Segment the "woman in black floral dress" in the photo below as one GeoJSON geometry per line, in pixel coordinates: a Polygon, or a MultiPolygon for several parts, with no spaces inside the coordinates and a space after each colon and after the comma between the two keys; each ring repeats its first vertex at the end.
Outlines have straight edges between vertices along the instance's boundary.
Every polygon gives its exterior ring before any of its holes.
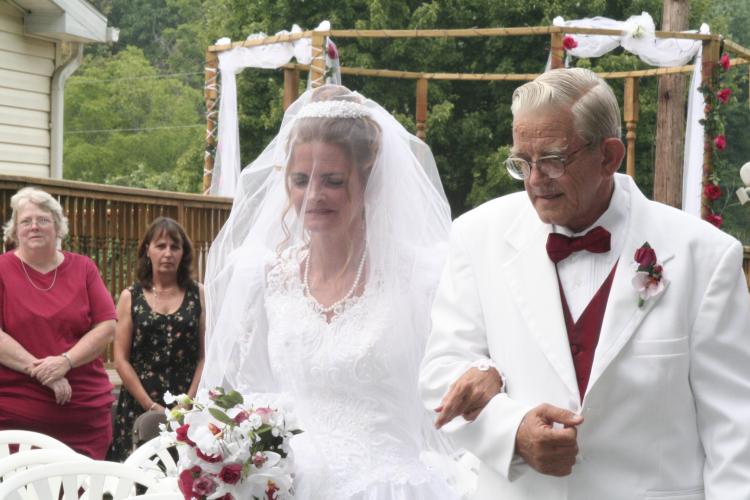
{"type": "Polygon", "coordinates": [[[123,382],[117,406],[113,440],[108,456],[109,460],[124,461],[133,449],[133,424],[136,418],[145,411],[152,410],[164,411],[163,396],[166,391],[176,394],[185,393],[195,396],[204,362],[204,327],[203,286],[192,280],[191,273],[193,251],[191,243],[183,228],[173,219],[159,216],[149,227],[139,247],[137,270],[138,281],[121,293],[117,308],[118,318],[114,348],[115,366],[123,382]]]}

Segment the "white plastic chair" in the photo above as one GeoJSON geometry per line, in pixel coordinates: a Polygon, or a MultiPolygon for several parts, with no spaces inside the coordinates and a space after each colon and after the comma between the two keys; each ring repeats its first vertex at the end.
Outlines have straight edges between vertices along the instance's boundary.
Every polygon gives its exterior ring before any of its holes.
{"type": "Polygon", "coordinates": [[[92,461],[89,457],[79,454],[72,450],[66,449],[32,449],[18,452],[0,459],[0,481],[4,481],[8,478],[15,474],[36,466],[59,462],[86,461],[92,461]]]}
{"type": "Polygon", "coordinates": [[[169,450],[174,448],[174,444],[169,445],[160,437],[156,437],[143,444],[139,447],[126,459],[124,463],[144,470],[158,480],[168,477],[177,477],[179,473],[177,465],[169,450]]]}
{"type": "Polygon", "coordinates": [[[66,449],[72,451],[72,449],[60,441],[44,434],[31,431],[19,430],[2,430],[0,433],[0,458],[10,455],[10,445],[19,445],[19,451],[26,451],[33,448],[48,449],[66,449]]]}
{"type": "Polygon", "coordinates": [[[143,473],[141,469],[118,463],[91,460],[65,463],[61,462],[37,466],[16,474],[0,484],[0,500],[28,500],[32,499],[43,500],[77,500],[81,499],[94,500],[103,500],[105,493],[113,500],[127,499],[135,495],[135,486],[140,485],[146,488],[146,492],[157,484],[156,480],[143,473]],[[105,482],[109,485],[114,485],[112,490],[105,490],[105,482]],[[62,497],[61,491],[58,485],[62,485],[62,497]]]}
{"type": "Polygon", "coordinates": [[[184,500],[182,493],[178,492],[162,492],[158,493],[148,493],[141,495],[131,497],[131,500],[184,500]]]}

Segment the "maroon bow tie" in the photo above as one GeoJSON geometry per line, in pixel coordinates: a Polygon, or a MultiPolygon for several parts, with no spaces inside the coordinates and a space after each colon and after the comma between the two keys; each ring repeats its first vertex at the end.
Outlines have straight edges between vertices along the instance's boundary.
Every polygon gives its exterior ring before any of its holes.
{"type": "Polygon", "coordinates": [[[577,237],[569,237],[561,234],[549,233],[546,247],[549,258],[556,264],[566,258],[574,252],[581,250],[586,250],[593,253],[604,253],[610,251],[610,233],[601,226],[597,226],[583,236],[577,237]]]}

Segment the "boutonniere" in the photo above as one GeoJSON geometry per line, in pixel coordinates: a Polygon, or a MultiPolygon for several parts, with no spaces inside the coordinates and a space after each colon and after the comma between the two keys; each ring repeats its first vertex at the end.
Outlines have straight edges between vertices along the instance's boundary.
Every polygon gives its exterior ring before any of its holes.
{"type": "Polygon", "coordinates": [[[646,241],[641,247],[637,249],[634,256],[636,271],[632,283],[639,295],[638,306],[643,307],[648,299],[655,297],[663,292],[667,281],[663,276],[663,269],[662,265],[658,263],[656,253],[646,241]]]}

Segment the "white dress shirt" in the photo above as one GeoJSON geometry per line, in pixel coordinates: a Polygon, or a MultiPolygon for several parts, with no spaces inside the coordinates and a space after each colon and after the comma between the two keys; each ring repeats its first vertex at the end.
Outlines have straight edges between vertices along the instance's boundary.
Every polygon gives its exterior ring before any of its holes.
{"type": "Polygon", "coordinates": [[[579,232],[575,233],[563,226],[550,225],[550,231],[573,237],[582,236],[594,227],[601,226],[611,233],[611,247],[609,252],[603,253],[593,253],[583,250],[575,252],[557,264],[558,274],[572,318],[576,322],[612,270],[621,254],[628,225],[630,209],[630,194],[615,180],[615,188],[608,208],[593,225],[579,232]]]}

